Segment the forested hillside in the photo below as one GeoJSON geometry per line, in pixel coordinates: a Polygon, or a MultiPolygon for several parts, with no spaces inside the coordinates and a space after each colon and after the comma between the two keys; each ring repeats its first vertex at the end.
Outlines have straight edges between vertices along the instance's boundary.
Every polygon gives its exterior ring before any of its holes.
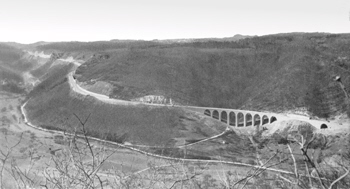
{"type": "Polygon", "coordinates": [[[176,103],[193,105],[271,111],[278,112],[292,110],[306,109],[313,115],[321,117],[331,117],[337,114],[346,112],[345,95],[338,83],[334,81],[334,76],[340,76],[347,90],[350,88],[350,34],[329,34],[317,33],[311,34],[293,33],[249,38],[231,42],[213,41],[182,43],[172,43],[168,44],[142,41],[122,42],[105,42],[83,43],[79,42],[63,43],[55,43],[39,46],[39,50],[66,52],[94,52],[95,55],[77,70],[76,75],[79,81],[91,84],[97,81],[105,81],[113,85],[113,92],[109,95],[114,98],[127,99],[127,100],[148,95],[161,95],[173,99],[176,103]]]}

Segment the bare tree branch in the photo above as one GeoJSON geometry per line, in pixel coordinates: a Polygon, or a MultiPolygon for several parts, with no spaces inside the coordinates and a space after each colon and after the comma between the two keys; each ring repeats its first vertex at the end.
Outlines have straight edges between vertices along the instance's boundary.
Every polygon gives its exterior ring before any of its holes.
{"type": "Polygon", "coordinates": [[[345,171],[345,173],[341,176],[332,182],[330,186],[329,185],[329,189],[332,189],[333,185],[334,185],[342,179],[349,174],[350,170],[343,167],[343,168],[345,171]]]}

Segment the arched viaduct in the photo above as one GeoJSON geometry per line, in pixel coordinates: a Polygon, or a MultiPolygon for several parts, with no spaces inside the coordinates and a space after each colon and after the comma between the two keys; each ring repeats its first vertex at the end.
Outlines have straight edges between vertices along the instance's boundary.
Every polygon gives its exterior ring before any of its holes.
{"type": "Polygon", "coordinates": [[[222,122],[230,126],[237,127],[244,127],[255,126],[259,128],[260,126],[271,123],[275,121],[284,119],[286,118],[282,115],[271,113],[260,112],[254,111],[250,111],[234,109],[213,108],[211,107],[186,107],[186,109],[189,109],[193,111],[199,112],[205,115],[209,116],[222,122]]]}

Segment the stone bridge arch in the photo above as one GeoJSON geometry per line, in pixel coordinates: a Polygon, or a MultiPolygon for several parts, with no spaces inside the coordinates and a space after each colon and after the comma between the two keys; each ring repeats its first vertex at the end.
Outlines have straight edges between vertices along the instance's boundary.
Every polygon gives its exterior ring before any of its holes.
{"type": "Polygon", "coordinates": [[[222,111],[221,114],[221,119],[220,117],[221,122],[223,122],[227,124],[228,123],[228,119],[227,112],[226,111],[222,111]]]}
{"type": "Polygon", "coordinates": [[[237,126],[240,127],[244,127],[245,125],[245,116],[242,112],[238,112],[237,115],[237,122],[238,122],[237,126]]]}
{"type": "Polygon", "coordinates": [[[206,109],[204,112],[205,115],[210,116],[211,116],[211,114],[210,110],[206,109]]]}
{"type": "Polygon", "coordinates": [[[216,110],[214,110],[212,114],[212,116],[214,119],[218,119],[219,120],[220,119],[219,114],[220,113],[216,110]]]}
{"type": "Polygon", "coordinates": [[[262,125],[268,124],[269,122],[269,117],[268,119],[267,115],[263,115],[262,120],[262,125]]]}
{"type": "Polygon", "coordinates": [[[274,117],[273,115],[270,119],[270,123],[272,123],[278,120],[277,119],[275,116],[274,117]]]}
{"type": "Polygon", "coordinates": [[[249,113],[246,113],[245,116],[245,126],[252,126],[252,121],[253,123],[252,117],[253,116],[249,113]]]}
{"type": "Polygon", "coordinates": [[[253,120],[254,127],[255,126],[260,126],[261,122],[261,119],[259,114],[255,114],[253,120]]]}
{"type": "Polygon", "coordinates": [[[230,110],[229,117],[229,125],[232,126],[237,126],[237,121],[235,112],[231,111],[230,110]]]}

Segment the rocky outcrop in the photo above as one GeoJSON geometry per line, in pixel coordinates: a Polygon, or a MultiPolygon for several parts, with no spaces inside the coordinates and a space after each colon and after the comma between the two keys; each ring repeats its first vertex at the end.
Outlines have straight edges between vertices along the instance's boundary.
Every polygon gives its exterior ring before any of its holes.
{"type": "Polygon", "coordinates": [[[285,121],[275,122],[267,127],[267,129],[263,134],[263,136],[267,137],[268,136],[272,136],[276,134],[284,136],[298,133],[304,135],[302,136],[312,135],[315,130],[316,132],[317,128],[307,122],[298,120],[287,120],[285,121]]]}
{"type": "Polygon", "coordinates": [[[148,96],[144,96],[139,98],[131,99],[131,101],[135,101],[144,103],[157,104],[164,104],[173,105],[174,103],[171,98],[168,98],[164,96],[160,95],[146,95],[148,96]]]}
{"type": "Polygon", "coordinates": [[[57,53],[53,52],[50,57],[50,60],[53,61],[58,59],[62,57],[63,57],[64,53],[57,53]]]}
{"type": "Polygon", "coordinates": [[[286,121],[276,122],[267,127],[267,130],[262,133],[263,137],[271,139],[280,144],[286,144],[291,142],[295,142],[299,144],[301,148],[316,149],[325,147],[327,143],[327,139],[325,135],[314,132],[318,129],[308,122],[297,120],[284,120],[286,121]]]}

